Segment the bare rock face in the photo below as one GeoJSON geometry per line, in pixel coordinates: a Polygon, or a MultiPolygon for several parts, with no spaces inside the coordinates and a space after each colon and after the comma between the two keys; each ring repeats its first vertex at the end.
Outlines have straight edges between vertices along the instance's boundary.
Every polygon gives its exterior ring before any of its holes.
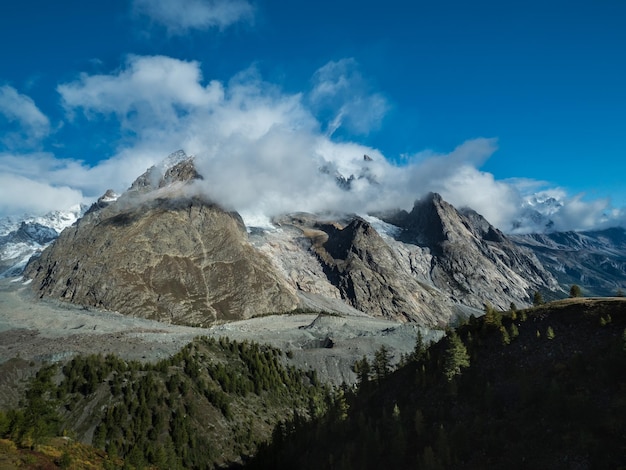
{"type": "Polygon", "coordinates": [[[272,257],[283,266],[282,270],[289,279],[296,280],[300,291],[338,298],[357,310],[373,316],[404,322],[417,322],[423,325],[442,327],[464,310],[445,295],[419,282],[387,242],[368,222],[359,217],[338,218],[331,222],[319,219],[309,213],[280,217],[277,221],[283,232],[295,228],[300,231],[298,253],[308,252],[309,259],[300,256],[297,263],[288,263],[282,255],[272,257]]]}
{"type": "Polygon", "coordinates": [[[622,226],[598,231],[574,232],[558,232],[542,234],[515,235],[511,237],[515,242],[532,250],[546,267],[554,273],[561,285],[569,286],[576,284],[581,287],[585,296],[613,296],[626,290],[626,231],[622,226]]]}
{"type": "Polygon", "coordinates": [[[431,194],[417,202],[410,213],[403,211],[386,215],[385,220],[402,228],[398,239],[408,245],[413,244],[429,250],[432,256],[429,276],[434,286],[451,295],[456,301],[479,309],[487,302],[500,309],[508,309],[511,302],[521,305],[528,304],[535,290],[559,290],[558,283],[530,250],[519,247],[477,213],[469,209],[459,212],[437,194],[431,194]]]}
{"type": "Polygon", "coordinates": [[[518,247],[473,210],[458,211],[434,193],[416,203],[411,212],[397,211],[380,216],[289,214],[274,218],[274,230],[247,230],[238,214],[227,212],[196,194],[193,182],[200,178],[191,159],[180,150],[142,174],[122,196],[107,192],[75,225],[68,227],[40,257],[30,261],[25,272],[37,294],[88,306],[96,306],[126,314],[176,323],[197,325],[248,318],[256,314],[290,311],[298,307],[337,312],[343,315],[371,316],[441,328],[459,317],[482,312],[485,302],[506,310],[512,301],[521,306],[528,303],[535,290],[558,290],[558,284],[530,250],[518,247]]]}
{"type": "MultiPolygon", "coordinates": [[[[136,181],[128,192],[117,200],[88,214],[76,224],[63,232],[54,244],[28,265],[24,275],[33,279],[32,285],[40,295],[58,298],[82,305],[96,306],[125,314],[181,324],[208,324],[220,321],[248,318],[255,314],[293,310],[299,304],[293,289],[276,273],[268,259],[249,244],[245,229],[238,215],[226,212],[219,207],[196,197],[188,197],[157,181],[151,192],[147,185],[136,181]]],[[[183,182],[196,177],[189,161],[185,160],[166,170],[165,175],[178,175],[173,180],[183,182]]],[[[147,180],[145,173],[140,179],[147,180]]]]}

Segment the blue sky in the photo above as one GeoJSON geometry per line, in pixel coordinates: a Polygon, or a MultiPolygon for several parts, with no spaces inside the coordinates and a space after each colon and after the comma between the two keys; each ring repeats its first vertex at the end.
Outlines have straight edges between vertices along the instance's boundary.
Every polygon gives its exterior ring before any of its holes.
{"type": "Polygon", "coordinates": [[[23,0],[3,6],[0,24],[3,58],[0,64],[0,215],[39,212],[97,198],[108,186],[121,192],[146,168],[180,147],[196,155],[202,168],[213,175],[205,188],[217,201],[240,211],[295,210],[295,203],[310,211],[336,206],[355,211],[374,210],[395,204],[406,208],[426,191],[436,190],[457,206],[470,205],[504,230],[510,230],[529,194],[557,195],[564,205],[554,217],[561,229],[584,229],[624,223],[626,151],[626,3],[616,0],[584,1],[515,1],[367,2],[342,1],[294,2],[263,0],[115,0],[104,2],[23,0]],[[325,161],[344,173],[362,172],[362,154],[375,156],[371,170],[380,184],[375,188],[361,186],[348,198],[309,175],[325,161]]]}

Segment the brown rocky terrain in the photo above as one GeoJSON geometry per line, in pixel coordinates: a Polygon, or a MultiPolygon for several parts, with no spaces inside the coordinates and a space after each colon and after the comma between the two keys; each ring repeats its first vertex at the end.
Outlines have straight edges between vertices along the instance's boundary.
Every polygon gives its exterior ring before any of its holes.
{"type": "Polygon", "coordinates": [[[395,211],[376,217],[345,214],[338,215],[290,214],[274,217],[273,228],[246,227],[238,213],[228,212],[206,198],[194,182],[202,178],[196,170],[193,159],[180,151],[144,172],[119,199],[110,194],[100,199],[77,223],[66,229],[50,247],[30,262],[24,273],[37,295],[171,323],[202,326],[249,318],[258,314],[289,312],[298,309],[363,315],[441,328],[461,317],[482,313],[485,303],[506,310],[510,304],[528,305],[535,291],[559,291],[558,283],[530,250],[517,246],[478,214],[470,210],[459,211],[434,193],[417,202],[411,212],[395,211]]]}
{"type": "Polygon", "coordinates": [[[28,265],[24,275],[33,279],[33,286],[40,295],[69,301],[74,303],[167,322],[196,325],[248,318],[255,314],[293,310],[299,304],[295,292],[273,270],[268,260],[247,242],[246,230],[238,216],[200,198],[186,196],[183,183],[176,186],[172,173],[186,178],[196,176],[187,159],[166,172],[167,186],[157,182],[157,189],[145,189],[152,170],[138,179],[131,189],[116,201],[89,211],[83,219],[63,232],[54,244],[28,265]]]}
{"type": "Polygon", "coordinates": [[[560,287],[553,276],[530,250],[518,246],[476,212],[469,209],[459,211],[436,194],[431,194],[416,202],[411,212],[399,211],[382,215],[385,220],[401,228],[398,239],[407,244],[422,247],[431,255],[429,278],[435,286],[451,295],[457,302],[481,309],[486,302],[506,311],[512,302],[518,305],[528,305],[533,291],[559,291],[560,287]]]}

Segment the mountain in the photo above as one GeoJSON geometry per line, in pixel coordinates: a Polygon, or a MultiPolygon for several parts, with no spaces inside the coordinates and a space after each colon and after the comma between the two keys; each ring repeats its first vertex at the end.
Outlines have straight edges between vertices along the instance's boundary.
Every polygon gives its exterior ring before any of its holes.
{"type": "Polygon", "coordinates": [[[257,233],[251,236],[252,242],[267,254],[290,284],[299,291],[304,306],[311,309],[336,311],[345,314],[345,303],[354,310],[391,320],[416,322],[430,326],[443,326],[458,316],[466,317],[476,311],[454,301],[446,294],[420,281],[412,272],[404,253],[393,247],[395,240],[382,237],[371,223],[360,217],[351,215],[324,217],[311,214],[293,214],[274,218],[279,230],[257,233]]]}
{"type": "Polygon", "coordinates": [[[353,315],[368,315],[440,328],[461,318],[482,313],[485,303],[506,310],[511,304],[528,305],[535,290],[558,292],[560,286],[529,249],[521,248],[472,210],[460,212],[435,193],[417,202],[411,212],[393,211],[373,217],[350,214],[287,214],[274,218],[271,228],[247,230],[238,214],[226,211],[203,196],[196,182],[201,179],[192,158],[180,151],[143,173],[122,196],[105,195],[75,224],[64,231],[52,246],[30,262],[25,272],[38,295],[169,322],[197,325],[247,318],[259,314],[290,311],[299,308],[353,315]]]}
{"type": "Polygon", "coordinates": [[[26,267],[25,276],[32,279],[40,295],[116,311],[125,314],[176,323],[199,325],[221,321],[248,318],[255,314],[293,310],[298,304],[295,292],[275,273],[267,259],[249,244],[245,228],[239,216],[225,211],[214,204],[197,196],[189,196],[186,191],[197,176],[192,158],[186,158],[168,167],[153,167],[135,181],[129,190],[114,201],[94,205],[78,223],[62,232],[56,242],[26,267]]]}
{"type": "Polygon", "coordinates": [[[626,288],[626,229],[619,227],[598,231],[574,232],[558,232],[537,234],[517,235],[511,236],[512,240],[520,246],[524,246],[532,250],[544,266],[551,271],[562,285],[569,285],[576,284],[582,287],[584,295],[611,296],[626,288]]]}
{"type": "Polygon", "coordinates": [[[558,291],[559,287],[551,273],[545,269],[533,253],[516,245],[507,236],[487,222],[482,216],[469,208],[459,212],[437,194],[432,193],[417,202],[410,213],[402,211],[380,215],[388,222],[400,228],[398,239],[409,246],[416,245],[429,254],[427,280],[439,289],[449,293],[454,300],[480,309],[487,302],[503,310],[508,309],[511,302],[518,304],[528,304],[530,293],[537,290],[558,291]]]}
{"type": "Polygon", "coordinates": [[[31,257],[43,251],[52,241],[56,239],[61,231],[75,222],[83,215],[87,208],[85,205],[80,205],[65,211],[53,211],[41,216],[30,216],[26,215],[20,218],[7,217],[0,220],[0,278],[16,276],[20,275],[31,257]]]}
{"type": "Polygon", "coordinates": [[[518,219],[514,221],[511,227],[511,232],[516,233],[544,233],[554,231],[554,227],[555,223],[553,219],[564,206],[564,202],[557,197],[543,193],[537,193],[526,197],[523,202],[518,219]]]}

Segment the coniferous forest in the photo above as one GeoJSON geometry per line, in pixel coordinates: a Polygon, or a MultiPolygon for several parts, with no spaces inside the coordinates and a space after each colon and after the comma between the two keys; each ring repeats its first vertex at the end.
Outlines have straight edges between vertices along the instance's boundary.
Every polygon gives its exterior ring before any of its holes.
{"type": "Polygon", "coordinates": [[[445,339],[427,349],[418,339],[414,353],[394,372],[364,359],[356,364],[360,382],[358,387],[338,390],[334,406],[329,413],[311,421],[291,421],[276,429],[271,445],[263,447],[251,464],[251,468],[351,469],[408,468],[431,469],[462,468],[561,468],[626,468],[626,306],[624,302],[564,301],[525,311],[498,312],[487,306],[485,315],[449,332],[445,339]]]}
{"type": "Polygon", "coordinates": [[[332,389],[320,382],[314,373],[286,367],[282,351],[248,342],[198,338],[173,357],[151,365],[124,361],[114,356],[76,357],[63,366],[50,365],[41,368],[29,385],[20,408],[0,414],[1,458],[15,454],[14,461],[26,468],[336,468],[340,469],[365,468],[626,468],[626,301],[578,299],[544,304],[527,310],[500,312],[486,305],[484,315],[448,331],[444,339],[430,347],[418,336],[413,352],[392,368],[390,352],[383,347],[370,359],[363,357],[354,364],[358,385],[332,389]]]}

